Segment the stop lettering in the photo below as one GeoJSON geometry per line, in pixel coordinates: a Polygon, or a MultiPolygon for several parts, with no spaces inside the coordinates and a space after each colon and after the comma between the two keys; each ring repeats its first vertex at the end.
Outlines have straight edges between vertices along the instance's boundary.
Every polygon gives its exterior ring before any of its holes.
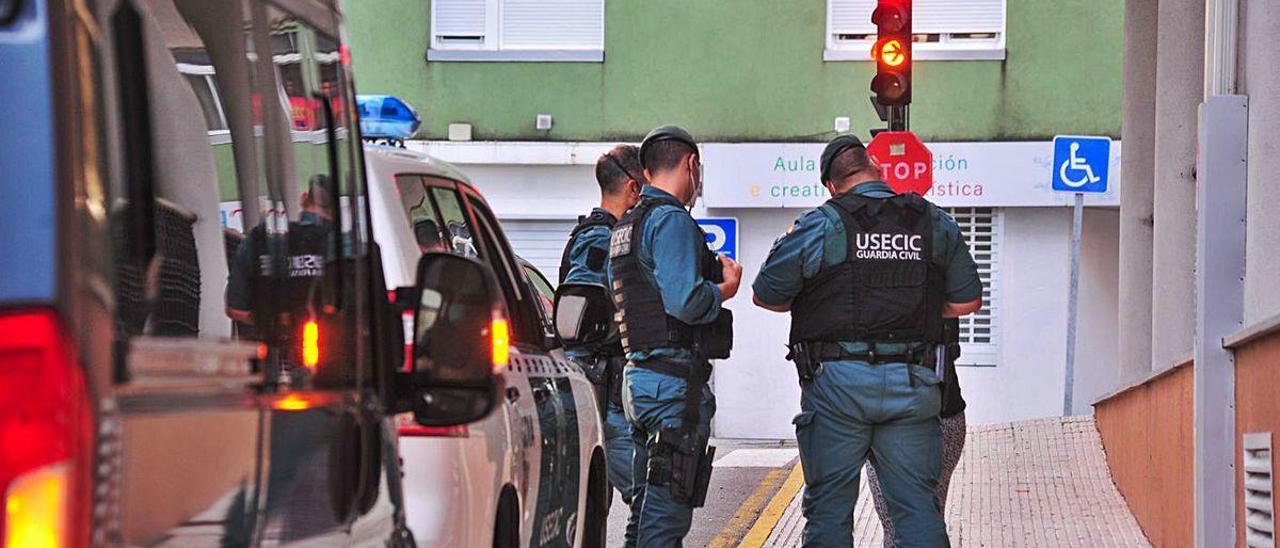
{"type": "Polygon", "coordinates": [[[912,131],[879,132],[867,147],[868,154],[879,164],[883,180],[899,193],[908,193],[912,192],[922,195],[926,194],[932,187],[932,154],[924,144],[912,131]]]}

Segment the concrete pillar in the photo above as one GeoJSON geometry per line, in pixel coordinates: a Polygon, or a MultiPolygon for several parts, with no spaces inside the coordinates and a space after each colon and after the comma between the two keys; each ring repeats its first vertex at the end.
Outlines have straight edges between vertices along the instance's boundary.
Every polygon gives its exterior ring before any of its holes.
{"type": "Polygon", "coordinates": [[[1164,369],[1190,354],[1193,347],[1195,307],[1194,267],[1196,255],[1195,206],[1198,108],[1203,99],[1204,55],[1204,0],[1159,0],[1157,28],[1154,165],[1154,209],[1152,299],[1152,367],[1156,370],[1164,369]]]}
{"type": "Polygon", "coordinates": [[[1280,171],[1280,71],[1276,70],[1276,63],[1280,61],[1280,50],[1275,46],[1280,30],[1280,3],[1273,0],[1249,0],[1242,2],[1240,23],[1243,31],[1240,52],[1239,93],[1249,95],[1247,187],[1248,202],[1247,206],[1246,271],[1244,320],[1246,325],[1280,313],[1280,292],[1275,290],[1280,274],[1280,192],[1276,191],[1276,176],[1280,171]]]}
{"type": "Polygon", "coordinates": [[[1123,77],[1121,185],[1119,295],[1119,355],[1116,386],[1125,385],[1146,375],[1151,369],[1153,210],[1157,35],[1157,0],[1126,0],[1124,19],[1124,73],[1123,77]]]}

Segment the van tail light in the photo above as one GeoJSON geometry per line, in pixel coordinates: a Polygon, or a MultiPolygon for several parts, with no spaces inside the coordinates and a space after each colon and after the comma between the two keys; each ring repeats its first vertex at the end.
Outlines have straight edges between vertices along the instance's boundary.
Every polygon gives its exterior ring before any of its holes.
{"type": "Polygon", "coordinates": [[[0,314],[0,402],[0,514],[0,535],[4,548],[35,546],[63,547],[87,545],[90,514],[90,471],[92,444],[92,416],[84,375],[77,361],[75,347],[63,331],[53,310],[32,309],[0,314]]]}
{"type": "Polygon", "coordinates": [[[302,331],[302,355],[303,365],[309,369],[314,370],[318,365],[320,358],[320,336],[318,323],[314,320],[309,320],[304,323],[302,331]]]}
{"type": "Polygon", "coordinates": [[[401,437],[445,437],[464,438],[469,436],[469,430],[466,425],[450,426],[424,426],[417,423],[414,419],[412,413],[402,413],[395,418],[398,432],[401,437]]]}
{"type": "Polygon", "coordinates": [[[492,351],[492,370],[494,374],[500,373],[508,367],[510,351],[510,331],[509,324],[506,318],[495,312],[490,327],[492,351]]]}

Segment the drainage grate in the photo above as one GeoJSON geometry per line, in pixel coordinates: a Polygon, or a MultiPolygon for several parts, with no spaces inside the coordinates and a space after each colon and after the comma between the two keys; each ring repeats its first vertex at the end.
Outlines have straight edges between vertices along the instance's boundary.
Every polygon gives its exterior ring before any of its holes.
{"type": "Polygon", "coordinates": [[[1243,474],[1246,536],[1245,543],[1249,548],[1275,548],[1272,460],[1272,436],[1270,432],[1245,434],[1243,440],[1243,474]]]}

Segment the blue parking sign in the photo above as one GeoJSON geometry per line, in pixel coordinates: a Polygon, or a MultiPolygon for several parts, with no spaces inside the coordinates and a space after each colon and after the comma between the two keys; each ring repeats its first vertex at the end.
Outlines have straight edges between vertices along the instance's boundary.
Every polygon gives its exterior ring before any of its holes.
{"type": "Polygon", "coordinates": [[[737,260],[736,254],[738,241],[737,218],[700,218],[695,221],[706,235],[708,247],[714,252],[724,255],[729,258],[737,260]]]}
{"type": "Polygon", "coordinates": [[[1111,138],[1106,137],[1074,136],[1060,136],[1053,139],[1052,190],[1076,193],[1105,193],[1108,187],[1111,138]]]}

